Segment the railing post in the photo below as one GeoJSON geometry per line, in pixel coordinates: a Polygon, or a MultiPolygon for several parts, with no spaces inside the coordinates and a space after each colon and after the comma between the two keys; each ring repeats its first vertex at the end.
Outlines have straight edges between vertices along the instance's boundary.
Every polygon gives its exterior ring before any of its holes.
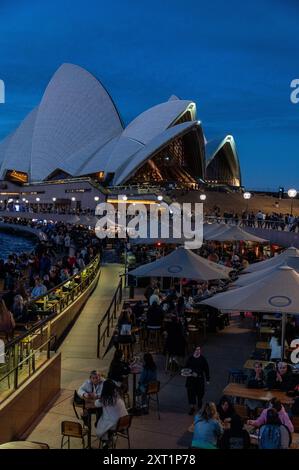
{"type": "Polygon", "coordinates": [[[101,333],[101,326],[99,323],[98,327],[98,331],[97,346],[97,357],[100,358],[100,349],[101,333]]]}

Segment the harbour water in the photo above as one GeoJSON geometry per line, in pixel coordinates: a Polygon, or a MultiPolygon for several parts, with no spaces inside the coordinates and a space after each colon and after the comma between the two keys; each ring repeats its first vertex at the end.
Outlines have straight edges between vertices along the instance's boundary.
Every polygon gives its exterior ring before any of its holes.
{"type": "Polygon", "coordinates": [[[25,236],[12,234],[6,232],[0,231],[0,259],[7,259],[8,255],[12,253],[18,254],[24,252],[28,252],[32,251],[35,245],[34,239],[25,236]]]}

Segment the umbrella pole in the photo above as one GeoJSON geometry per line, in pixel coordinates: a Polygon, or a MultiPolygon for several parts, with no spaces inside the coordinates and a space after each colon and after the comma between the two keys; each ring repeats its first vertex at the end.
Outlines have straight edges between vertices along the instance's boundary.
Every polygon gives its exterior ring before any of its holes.
{"type": "Polygon", "coordinates": [[[281,360],[284,361],[285,345],[285,331],[286,317],[286,313],[282,313],[282,323],[281,340],[281,360]]]}

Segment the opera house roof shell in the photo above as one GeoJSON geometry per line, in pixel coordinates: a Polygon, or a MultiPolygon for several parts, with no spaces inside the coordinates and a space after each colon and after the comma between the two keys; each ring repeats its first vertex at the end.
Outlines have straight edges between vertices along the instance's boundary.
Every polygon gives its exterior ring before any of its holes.
{"type": "MultiPolygon", "coordinates": [[[[143,112],[124,128],[122,121],[116,107],[103,85],[90,73],[77,65],[63,64],[56,72],[50,81],[38,106],[31,111],[15,131],[0,143],[0,178],[5,179],[7,172],[12,170],[25,173],[31,182],[53,179],[56,174],[75,177],[100,174],[109,179],[110,184],[118,185],[130,182],[133,177],[142,182],[146,178],[160,180],[171,179],[196,180],[205,178],[207,163],[213,165],[213,178],[224,165],[226,173],[232,173],[231,178],[240,179],[240,169],[234,141],[225,140],[208,154],[210,159],[206,162],[205,141],[200,122],[196,118],[196,106],[194,102],[180,99],[173,95],[170,99],[143,112]]],[[[206,148],[213,148],[209,142],[206,148]]]]}

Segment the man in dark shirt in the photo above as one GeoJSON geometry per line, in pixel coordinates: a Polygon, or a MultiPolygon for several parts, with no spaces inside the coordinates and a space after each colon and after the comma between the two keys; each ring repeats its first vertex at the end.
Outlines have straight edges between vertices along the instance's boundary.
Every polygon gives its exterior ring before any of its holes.
{"type": "Polygon", "coordinates": [[[200,410],[202,406],[202,401],[205,391],[205,380],[209,383],[210,378],[209,369],[208,363],[205,357],[201,355],[201,347],[197,346],[192,356],[189,357],[186,364],[186,368],[191,369],[191,375],[187,377],[186,384],[187,391],[190,408],[189,414],[191,415],[195,412],[196,400],[198,404],[198,410],[200,410]]]}

